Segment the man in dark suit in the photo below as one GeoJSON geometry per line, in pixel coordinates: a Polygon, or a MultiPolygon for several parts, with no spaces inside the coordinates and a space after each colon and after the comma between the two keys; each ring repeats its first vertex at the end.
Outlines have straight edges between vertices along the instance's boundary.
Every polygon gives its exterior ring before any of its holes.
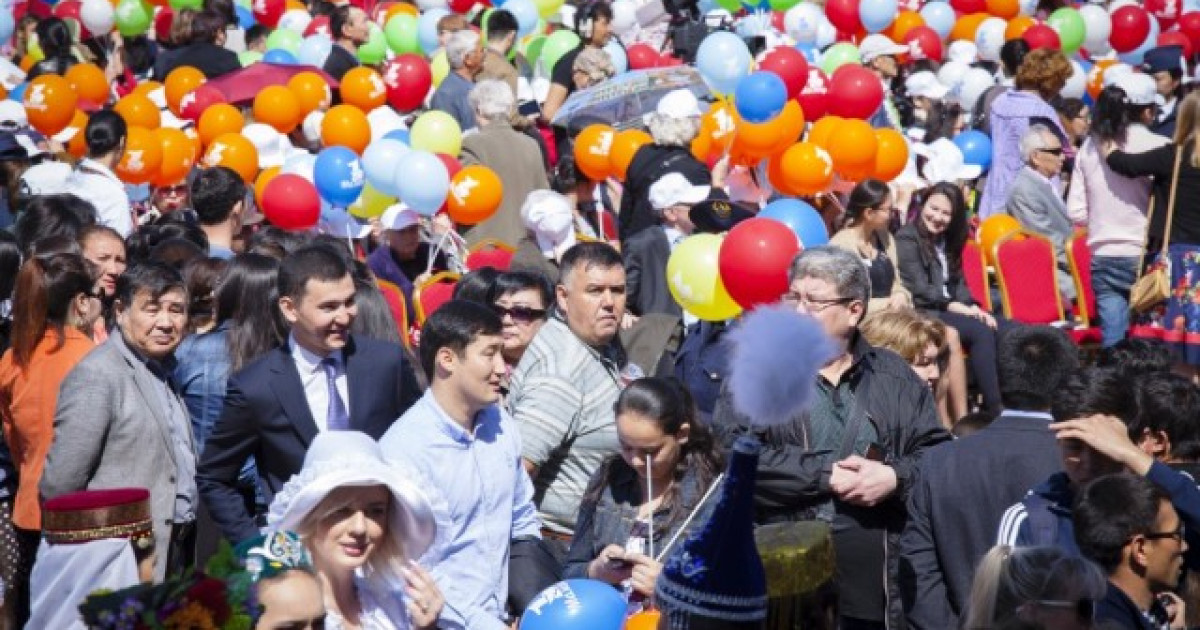
{"type": "Polygon", "coordinates": [[[334,45],[323,66],[323,70],[332,77],[340,81],[348,71],[360,65],[357,56],[357,49],[369,40],[369,18],[363,9],[346,4],[335,9],[330,18],[330,29],[334,39],[334,45]]]}
{"type": "Polygon", "coordinates": [[[242,68],[236,53],[224,48],[227,24],[225,18],[216,11],[210,9],[199,12],[193,20],[189,41],[187,45],[163,55],[157,60],[154,69],[154,77],[159,80],[164,80],[171,71],[178,67],[191,66],[201,71],[209,80],[242,68]]]}
{"type": "Polygon", "coordinates": [[[411,366],[398,345],[349,335],[357,312],[354,283],[345,259],[326,244],[300,248],[284,260],[279,271],[279,308],[291,327],[288,343],[264,356],[230,378],[223,412],[205,446],[197,475],[201,497],[224,536],[237,543],[260,533],[237,488],[239,470],[250,455],[255,457],[261,487],[269,502],[284,483],[301,469],[306,450],[317,433],[330,430],[357,430],[377,439],[422,395],[411,366]]]}
{"type": "Polygon", "coordinates": [[[694,185],[681,173],[667,173],[650,186],[648,198],[658,221],[656,225],[636,233],[625,242],[623,251],[629,310],[640,316],[652,313],[661,313],[682,316],[682,311],[669,290],[666,270],[668,261],[675,246],[695,230],[689,214],[692,207],[708,198],[712,188],[706,185],[694,185]]]}

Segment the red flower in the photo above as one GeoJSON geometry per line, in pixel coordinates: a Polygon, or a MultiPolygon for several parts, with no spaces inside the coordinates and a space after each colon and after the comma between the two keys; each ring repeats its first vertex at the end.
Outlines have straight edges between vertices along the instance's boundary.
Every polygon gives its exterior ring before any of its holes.
{"type": "Polygon", "coordinates": [[[226,595],[226,585],[222,581],[206,577],[197,581],[187,592],[187,600],[196,601],[212,613],[214,619],[218,624],[222,624],[229,619],[231,612],[226,595]]]}

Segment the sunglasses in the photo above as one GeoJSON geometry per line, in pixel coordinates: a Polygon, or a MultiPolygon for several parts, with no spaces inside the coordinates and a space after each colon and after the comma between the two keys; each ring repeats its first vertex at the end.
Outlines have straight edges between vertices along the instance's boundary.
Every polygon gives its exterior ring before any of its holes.
{"type": "Polygon", "coordinates": [[[514,322],[527,323],[540,319],[544,319],[547,313],[546,309],[539,309],[523,306],[506,307],[493,303],[492,307],[499,317],[503,318],[506,315],[511,316],[514,322]]]}
{"type": "Polygon", "coordinates": [[[1057,156],[1062,156],[1064,152],[1063,148],[1060,147],[1056,148],[1049,148],[1039,149],[1039,151],[1044,153],[1051,154],[1057,156]]]}
{"type": "Polygon", "coordinates": [[[1096,604],[1095,600],[1088,598],[1082,598],[1076,601],[1066,600],[1037,600],[1036,604],[1044,607],[1070,610],[1074,610],[1079,620],[1088,623],[1094,621],[1096,604]]]}
{"type": "Polygon", "coordinates": [[[187,185],[174,186],[162,187],[157,190],[162,194],[167,195],[181,196],[187,193],[187,185]]]}

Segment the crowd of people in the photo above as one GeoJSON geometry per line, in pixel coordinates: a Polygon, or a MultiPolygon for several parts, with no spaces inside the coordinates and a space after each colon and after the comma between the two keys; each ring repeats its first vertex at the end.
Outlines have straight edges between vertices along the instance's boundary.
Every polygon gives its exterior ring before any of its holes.
{"type": "MultiPolygon", "coordinates": [[[[768,615],[767,584],[751,527],[813,521],[826,524],[834,554],[819,601],[830,628],[1184,628],[1200,626],[1200,298],[1200,213],[1196,213],[1200,93],[1190,92],[1191,48],[1173,37],[1117,54],[1089,41],[1088,78],[1053,2],[1013,4],[1010,25],[1033,14],[1057,26],[1062,42],[1004,31],[1004,42],[950,34],[945,62],[890,28],[838,35],[841,2],[826,2],[820,24],[807,24],[811,3],[785,7],[700,5],[707,27],[764,44],[760,65],[776,50],[801,51],[814,72],[849,47],[883,98],[857,121],[901,140],[899,168],[845,169],[838,130],[816,113],[791,136],[827,165],[828,185],[798,196],[788,151],[762,156],[720,135],[757,124],[708,66],[688,52],[679,16],[642,10],[656,2],[450,4],[196,1],[157,7],[134,0],[18,4],[0,80],[12,97],[0,104],[0,566],[0,629],[147,628],[604,628],[580,581],[603,585],[625,619],[652,614],[657,628],[763,628],[768,615]],[[1027,322],[1008,316],[1009,293],[971,284],[970,251],[997,229],[1050,243],[1061,322],[1027,322]],[[668,89],[627,121],[563,116],[581,97],[613,86],[651,44],[663,66],[694,64],[703,84],[668,89]],[[796,345],[785,332],[758,360],[799,388],[771,392],[791,418],[756,418],[734,357],[756,312],[784,314],[817,329],[822,343],[796,345]],[[766,272],[753,300],[730,282],[721,243],[762,220],[780,222],[799,253],[766,272]],[[327,81],[295,116],[216,93],[215,85],[298,64],[327,81]],[[44,97],[65,76],[78,106],[70,123],[48,124],[44,97]],[[340,147],[346,111],[371,101],[361,147],[340,147]],[[456,174],[486,175],[501,183],[484,213],[461,210],[481,181],[456,174]],[[606,135],[602,174],[584,146],[599,122],[641,135],[606,135]],[[426,170],[417,133],[454,150],[426,170]],[[807,224],[780,218],[776,202],[802,197],[807,224]],[[1100,329],[1092,348],[1072,336],[1091,316],[1100,329]],[[217,106],[240,116],[227,146],[217,106]],[[564,597],[575,615],[539,621],[564,597]],[[1071,247],[1080,238],[1091,262],[1081,271],[1071,247]],[[346,87],[374,82],[380,94],[367,97],[346,87]]],[[[942,12],[904,9],[932,33],[942,12]]]]}

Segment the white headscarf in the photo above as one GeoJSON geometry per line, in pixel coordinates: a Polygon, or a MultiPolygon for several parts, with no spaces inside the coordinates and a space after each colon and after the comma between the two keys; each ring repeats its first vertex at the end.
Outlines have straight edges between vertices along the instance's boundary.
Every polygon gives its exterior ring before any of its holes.
{"type": "Polygon", "coordinates": [[[40,544],[31,577],[31,616],[26,628],[65,630],[86,630],[77,608],[92,592],[103,589],[116,591],[140,583],[138,567],[131,542],[127,539],[106,539],[80,544],[51,545],[43,539],[40,544]]]}

